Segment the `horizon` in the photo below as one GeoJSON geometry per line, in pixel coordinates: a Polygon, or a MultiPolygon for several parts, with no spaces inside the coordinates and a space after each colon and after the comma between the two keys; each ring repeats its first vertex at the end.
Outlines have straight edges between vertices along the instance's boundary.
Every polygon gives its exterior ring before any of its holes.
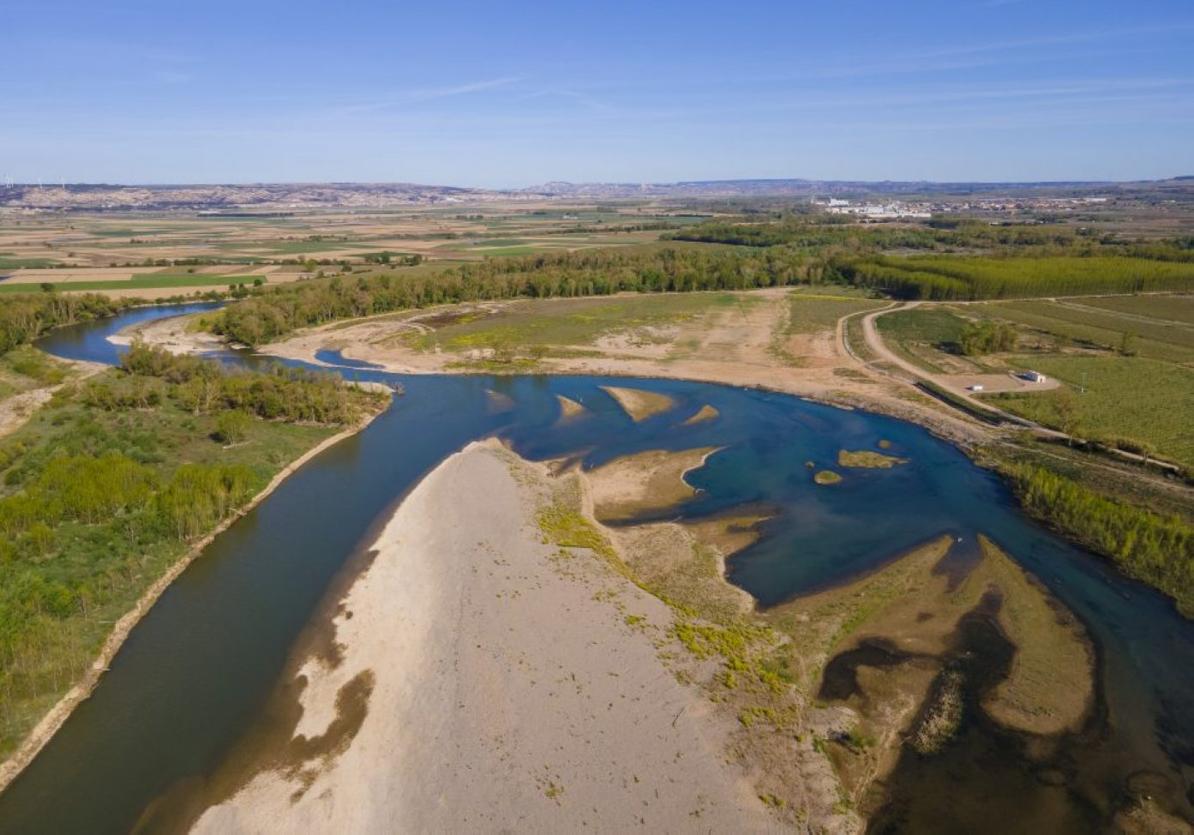
{"type": "Polygon", "coordinates": [[[975,0],[964,5],[932,2],[897,8],[868,0],[842,8],[774,8],[763,2],[740,7],[732,18],[692,5],[563,10],[547,5],[499,9],[463,4],[399,10],[360,2],[333,16],[311,3],[207,3],[202,10],[167,8],[137,0],[106,8],[72,1],[9,6],[1,12],[12,76],[0,89],[6,131],[0,138],[0,176],[23,182],[96,184],[437,183],[504,191],[544,183],[663,183],[757,179],[876,182],[1129,182],[1166,179],[1194,169],[1194,152],[1185,137],[1194,119],[1194,81],[1187,55],[1194,30],[1194,13],[1176,0],[1135,4],[1129,21],[1113,2],[1032,4],[1019,0],[975,0]]]}
{"type": "Polygon", "coordinates": [[[208,181],[146,181],[142,182],[90,181],[44,182],[0,182],[0,188],[36,188],[47,189],[79,187],[86,188],[173,188],[280,186],[402,186],[496,192],[524,192],[555,185],[627,187],[663,187],[696,184],[768,183],[807,183],[811,185],[859,185],[1008,186],[1085,186],[1147,184],[1194,180],[1194,175],[1178,174],[1144,179],[1077,180],[1073,179],[1039,180],[938,180],[926,179],[904,180],[891,179],[867,180],[854,178],[836,179],[820,179],[796,176],[786,177],[739,177],[722,179],[697,177],[663,181],[594,181],[559,179],[501,187],[488,187],[458,183],[446,183],[397,180],[272,180],[208,181]]]}

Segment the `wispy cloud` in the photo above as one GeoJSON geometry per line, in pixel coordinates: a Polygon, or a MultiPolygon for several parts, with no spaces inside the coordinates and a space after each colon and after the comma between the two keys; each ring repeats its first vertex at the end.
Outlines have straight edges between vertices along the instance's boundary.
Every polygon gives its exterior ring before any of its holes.
{"type": "Polygon", "coordinates": [[[522,76],[505,76],[496,78],[474,81],[451,86],[412,90],[394,93],[382,99],[337,107],[337,114],[348,115],[384,111],[422,103],[472,94],[507,86],[523,80],[522,76]]]}

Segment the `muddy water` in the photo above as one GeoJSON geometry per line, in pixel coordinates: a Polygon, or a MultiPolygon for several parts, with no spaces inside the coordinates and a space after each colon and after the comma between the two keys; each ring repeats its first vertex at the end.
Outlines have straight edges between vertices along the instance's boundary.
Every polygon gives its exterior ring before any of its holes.
{"type": "MultiPolygon", "coordinates": [[[[1157,594],[1116,574],[1104,562],[1062,542],[1023,516],[999,481],[918,427],[881,416],[833,408],[778,394],[683,382],[617,380],[672,396],[677,407],[648,421],[633,423],[599,387],[615,381],[590,377],[399,377],[358,364],[341,370],[352,377],[402,382],[407,393],[365,431],[322,454],[285,482],[266,502],[224,532],[166,593],[117,656],[109,673],[28,770],[0,798],[0,832],[125,832],[153,799],[182,781],[209,773],[253,723],[287,660],[287,654],[336,574],[363,540],[371,523],[438,462],[470,440],[497,433],[530,459],[574,455],[590,466],[641,450],[725,447],[688,479],[701,493],[678,513],[694,518],[745,504],[766,504],[777,511],[760,540],[730,561],[729,578],[767,605],[847,579],[945,531],[970,544],[983,532],[1036,576],[1086,624],[1100,654],[1098,725],[1083,740],[1058,745],[1060,761],[1019,781],[991,783],[1020,769],[1025,741],[967,717],[955,742],[933,757],[902,761],[889,781],[889,798],[873,825],[884,830],[912,830],[931,819],[941,831],[1007,831],[1024,811],[1023,798],[1045,785],[1051,821],[1063,829],[1104,827],[1116,802],[1143,785],[1175,812],[1194,818],[1186,794],[1194,756],[1194,628],[1157,594]],[[851,470],[832,488],[814,485],[807,462],[831,467],[839,449],[876,449],[880,439],[912,463],[889,470],[851,470]],[[560,424],[557,393],[584,404],[586,415],[560,424]],[[716,420],[686,426],[683,422],[708,403],[721,413],[716,420]],[[1004,770],[965,766],[978,755],[1004,770]]],[[[57,332],[43,347],[61,354],[112,362],[116,354],[102,336],[132,321],[121,319],[57,332]]],[[[1006,651],[980,611],[960,634],[960,657],[978,656],[997,680],[1006,651]]],[[[966,699],[975,698],[986,679],[974,673],[966,699]]]]}

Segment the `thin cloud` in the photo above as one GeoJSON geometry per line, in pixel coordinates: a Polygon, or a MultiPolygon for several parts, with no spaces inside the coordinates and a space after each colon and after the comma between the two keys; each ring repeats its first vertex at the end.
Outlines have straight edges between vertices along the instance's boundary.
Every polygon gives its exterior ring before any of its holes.
{"type": "Polygon", "coordinates": [[[345,106],[337,109],[337,114],[344,115],[383,111],[419,103],[423,103],[476,93],[507,86],[523,80],[522,76],[507,76],[477,81],[446,87],[407,91],[384,100],[345,106]]]}

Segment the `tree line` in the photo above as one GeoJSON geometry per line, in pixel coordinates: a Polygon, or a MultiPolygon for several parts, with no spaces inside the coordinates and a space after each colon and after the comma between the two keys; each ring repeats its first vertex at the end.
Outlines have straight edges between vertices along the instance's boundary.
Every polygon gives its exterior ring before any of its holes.
{"type": "Polygon", "coordinates": [[[824,263],[797,252],[782,249],[748,252],[692,248],[655,247],[643,250],[594,250],[563,254],[493,258],[415,277],[389,274],[299,282],[272,288],[226,308],[210,320],[213,331],[250,347],[270,342],[298,329],[337,320],[440,304],[496,299],[595,296],[626,292],[675,292],[749,289],[823,281],[828,278],[824,263]]]}
{"type": "Polygon", "coordinates": [[[6,353],[19,345],[33,341],[55,327],[112,316],[131,305],[131,301],[111,298],[98,294],[61,294],[44,292],[6,296],[0,306],[0,354],[6,353]]]}
{"type": "Polygon", "coordinates": [[[1095,248],[1102,243],[1090,233],[1059,225],[995,225],[972,220],[938,218],[924,226],[885,225],[861,225],[842,218],[823,216],[793,217],[771,222],[743,222],[731,220],[714,220],[687,227],[664,237],[672,240],[728,244],[757,247],[792,246],[800,248],[839,246],[851,252],[876,252],[895,249],[938,250],[1043,247],[1059,249],[1095,248]]]}
{"type": "Polygon", "coordinates": [[[1016,298],[1103,293],[1133,293],[1194,288],[1194,263],[1115,256],[992,257],[939,255],[919,257],[874,256],[856,259],[839,259],[834,266],[842,278],[857,286],[880,289],[901,299],[966,300],[1016,298]]]}
{"type": "Polygon", "coordinates": [[[1194,527],[1178,517],[1161,515],[1145,509],[1111,500],[1085,488],[1069,479],[1033,465],[1018,463],[1003,467],[1026,511],[1052,525],[1092,550],[1109,558],[1128,574],[1162,591],[1175,599],[1180,610],[1188,617],[1194,617],[1194,527]]]}

